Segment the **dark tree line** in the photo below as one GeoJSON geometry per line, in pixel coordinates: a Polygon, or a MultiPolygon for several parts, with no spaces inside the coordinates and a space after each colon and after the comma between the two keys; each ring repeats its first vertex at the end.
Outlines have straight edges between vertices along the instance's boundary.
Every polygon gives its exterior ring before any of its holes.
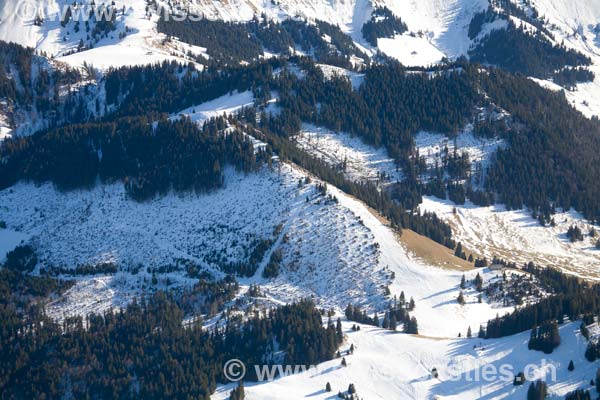
{"type": "Polygon", "coordinates": [[[542,351],[547,354],[552,353],[554,349],[560,345],[561,339],[556,321],[547,321],[538,326],[534,326],[531,332],[531,335],[528,344],[528,349],[533,350],[542,351]]]}
{"type": "Polygon", "coordinates": [[[600,126],[597,119],[589,120],[570,106],[563,93],[555,93],[544,89],[527,78],[510,74],[497,69],[490,69],[487,74],[480,75],[481,86],[497,105],[507,110],[518,124],[503,135],[510,145],[505,149],[498,150],[486,180],[487,188],[498,193],[500,200],[510,208],[521,208],[525,205],[544,214],[551,213],[558,207],[565,209],[574,208],[583,213],[588,220],[596,221],[600,219],[600,185],[595,172],[600,162],[600,126]]]}
{"type": "MultiPolygon", "coordinates": [[[[223,364],[230,359],[240,359],[248,366],[270,363],[275,351],[285,351],[284,363],[292,365],[312,365],[333,358],[342,337],[333,325],[323,326],[321,315],[309,301],[281,307],[261,317],[255,316],[245,322],[230,320],[226,326],[205,331],[197,324],[187,327],[183,325],[184,312],[170,296],[160,292],[152,297],[135,301],[121,312],[109,311],[84,317],[69,317],[59,324],[46,317],[40,307],[51,293],[62,293],[70,284],[50,278],[25,275],[6,267],[0,271],[0,317],[2,324],[0,331],[0,390],[5,398],[62,398],[69,395],[78,398],[160,398],[209,399],[218,382],[226,382],[223,372],[223,364]],[[279,349],[273,348],[276,341],[279,349]]],[[[253,368],[248,368],[247,380],[256,379],[253,368]]]]}
{"type": "MultiPolygon", "coordinates": [[[[479,39],[476,45],[469,50],[470,59],[475,62],[493,64],[511,72],[517,72],[541,78],[552,78],[556,70],[561,70],[566,66],[579,66],[591,64],[591,59],[578,52],[565,47],[552,44],[547,38],[545,33],[539,29],[534,32],[527,32],[524,27],[518,26],[506,15],[501,15],[491,8],[485,12],[475,15],[469,27],[469,35],[472,39],[479,35],[483,24],[499,20],[506,21],[507,29],[494,29],[484,37],[479,39]]],[[[574,77],[586,78],[590,75],[581,74],[574,77]]]]}
{"type": "Polygon", "coordinates": [[[591,71],[585,68],[580,67],[578,68],[564,68],[559,71],[554,73],[553,80],[558,85],[565,87],[574,87],[577,83],[584,82],[592,82],[595,78],[595,74],[591,71]]]}
{"type": "Polygon", "coordinates": [[[59,188],[64,190],[92,187],[99,179],[103,182],[123,181],[128,192],[135,200],[143,200],[170,190],[201,192],[220,187],[223,183],[225,166],[229,164],[248,173],[260,166],[268,156],[264,152],[255,153],[251,141],[238,131],[223,134],[227,122],[221,118],[209,121],[201,129],[186,119],[175,121],[163,120],[154,125],[144,117],[121,119],[111,122],[71,125],[46,132],[41,132],[32,136],[7,140],[0,149],[0,156],[4,161],[0,166],[0,188],[6,188],[21,180],[29,180],[37,183],[52,182],[59,188]]]}
{"type": "Polygon", "coordinates": [[[316,61],[352,69],[351,56],[357,56],[365,60],[369,58],[354,43],[350,37],[342,32],[340,28],[323,21],[317,21],[311,23],[289,19],[282,22],[270,21],[263,16],[244,23],[205,19],[195,20],[187,18],[183,21],[178,21],[171,17],[167,18],[162,16],[158,23],[158,30],[170,37],[176,37],[181,41],[206,48],[210,59],[198,58],[199,62],[215,67],[238,64],[243,61],[248,62],[255,61],[265,54],[263,50],[267,49],[282,55],[291,55],[296,48],[312,55],[316,61]],[[331,40],[324,40],[325,34],[331,40]]]}

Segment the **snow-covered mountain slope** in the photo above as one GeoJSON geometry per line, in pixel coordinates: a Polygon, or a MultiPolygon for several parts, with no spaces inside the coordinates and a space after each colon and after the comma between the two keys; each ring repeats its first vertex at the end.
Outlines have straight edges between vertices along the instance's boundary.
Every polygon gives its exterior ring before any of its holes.
{"type": "Polygon", "coordinates": [[[502,205],[487,207],[479,207],[469,203],[463,206],[458,206],[451,202],[430,197],[424,199],[421,209],[434,212],[452,225],[455,238],[470,249],[491,259],[495,256],[524,263],[535,261],[541,265],[550,266],[584,278],[598,280],[600,276],[597,267],[600,262],[600,252],[595,246],[598,237],[591,237],[588,233],[592,228],[597,229],[576,212],[559,212],[553,216],[555,226],[543,226],[526,210],[507,211],[502,205]],[[584,234],[584,241],[572,243],[567,236],[567,232],[571,226],[578,226],[584,234]]]}
{"type": "MultiPolygon", "coordinates": [[[[477,293],[465,293],[468,304],[463,307],[456,302],[462,271],[432,267],[415,257],[400,243],[396,234],[359,201],[330,186],[329,193],[338,199],[338,204],[319,196],[313,183],[298,187],[302,172],[285,163],[279,170],[244,176],[230,171],[226,177],[227,188],[202,196],[182,196],[170,195],[142,204],[127,199],[121,185],[102,186],[92,190],[61,193],[48,184],[38,187],[23,183],[0,193],[0,219],[5,220],[9,228],[31,237],[30,241],[38,250],[42,266],[69,267],[111,262],[121,267],[118,273],[109,276],[91,275],[77,279],[77,283],[66,295],[65,299],[51,309],[52,315],[77,314],[122,306],[141,293],[161,288],[175,289],[189,285],[194,281],[186,275],[185,265],[192,262],[216,276],[222,276],[217,261],[243,260],[258,240],[270,240],[269,248],[254,277],[240,280],[243,285],[258,283],[268,296],[277,301],[289,302],[312,296],[320,306],[341,310],[349,303],[362,306],[367,310],[383,310],[387,287],[394,296],[404,291],[407,297],[413,297],[418,305],[414,314],[420,321],[420,331],[429,336],[452,337],[470,326],[474,329],[499,313],[503,314],[512,308],[477,301],[477,293]],[[279,276],[273,279],[261,278],[261,272],[274,250],[283,253],[279,276]],[[151,284],[152,270],[174,265],[172,272],[160,274],[158,284],[151,284]],[[437,321],[452,317],[456,325],[440,327],[437,321]]],[[[489,280],[496,274],[490,271],[483,279],[489,280]]],[[[475,271],[465,273],[473,280],[475,271]]]]}
{"type": "Polygon", "coordinates": [[[533,0],[532,5],[548,20],[547,27],[556,35],[556,41],[581,52],[592,58],[593,66],[589,69],[597,75],[593,82],[578,84],[576,91],[566,91],[566,95],[572,102],[575,107],[589,117],[594,116],[600,116],[600,3],[595,1],[577,0],[570,1],[550,0],[533,0]]]}
{"type": "MultiPolygon", "coordinates": [[[[250,400],[291,399],[334,399],[338,391],[346,392],[350,383],[354,384],[359,398],[374,400],[405,399],[526,399],[529,382],[522,386],[513,386],[512,376],[527,367],[528,380],[545,379],[549,387],[549,398],[557,399],[578,388],[594,389],[589,384],[596,371],[596,365],[587,361],[583,356],[587,342],[578,331],[576,323],[565,324],[559,331],[564,341],[551,355],[527,349],[529,332],[497,340],[461,339],[441,340],[396,333],[363,325],[359,331],[351,330],[352,323],[344,322],[343,326],[347,339],[344,351],[353,343],[355,350],[352,355],[345,355],[347,367],[340,366],[340,359],[331,360],[305,372],[288,376],[269,382],[245,384],[246,398],[250,400]],[[571,372],[566,369],[571,359],[576,369],[571,372]],[[437,379],[432,376],[433,367],[440,373],[437,379]],[[325,392],[327,382],[331,384],[332,392],[325,392]],[[484,372],[489,378],[483,380],[484,372]]],[[[227,399],[234,384],[219,387],[212,399],[227,399]]],[[[452,318],[437,322],[453,325],[452,318]]]]}
{"type": "Polygon", "coordinates": [[[466,54],[471,44],[467,34],[469,24],[474,14],[483,10],[488,6],[487,0],[403,0],[399,1],[391,1],[385,4],[389,8],[407,24],[410,31],[423,33],[425,38],[440,51],[450,58],[466,54]]]}
{"type": "MultiPolygon", "coordinates": [[[[180,9],[212,19],[241,22],[249,20],[256,16],[265,15],[270,19],[277,20],[296,18],[307,20],[322,20],[338,26],[356,42],[367,49],[371,47],[362,36],[361,29],[371,16],[374,7],[387,7],[406,22],[412,35],[382,41],[381,48],[384,52],[399,59],[409,65],[425,65],[438,62],[442,55],[453,57],[465,54],[470,44],[467,35],[468,25],[474,13],[481,11],[487,6],[487,0],[428,0],[424,1],[408,0],[397,1],[387,0],[307,0],[299,1],[285,0],[274,2],[270,0],[200,1],[181,0],[177,2],[168,2],[173,6],[172,10],[180,9]],[[424,53],[416,58],[414,52],[424,53]],[[409,45],[411,51],[403,50],[409,45]]],[[[100,68],[116,66],[149,63],[172,58],[185,59],[186,49],[167,48],[163,42],[164,37],[156,32],[157,15],[146,12],[146,2],[142,0],[122,0],[115,3],[119,11],[116,22],[117,30],[96,44],[92,49],[64,57],[67,52],[75,50],[80,40],[86,40],[85,30],[76,31],[60,25],[60,15],[71,2],[64,0],[44,0],[40,2],[28,2],[24,0],[3,0],[0,6],[0,40],[11,41],[43,51],[73,65],[80,66],[84,60],[100,68]],[[36,26],[33,22],[39,13],[46,18],[41,26],[36,26]],[[128,34],[122,39],[118,34],[129,28],[128,34]],[[119,12],[125,6],[125,15],[119,12]]],[[[167,2],[159,2],[160,7],[171,10],[167,2]]]]}
{"type": "MultiPolygon", "coordinates": [[[[219,267],[232,262],[245,262],[261,240],[269,240],[269,251],[263,258],[268,261],[270,253],[282,247],[285,252],[281,270],[298,286],[294,293],[286,289],[285,294],[298,299],[311,292],[327,303],[342,305],[351,297],[360,303],[381,303],[389,277],[377,263],[378,251],[373,245],[372,236],[352,213],[318,195],[314,184],[297,187],[302,173],[283,164],[280,172],[267,170],[246,176],[229,171],[226,177],[226,188],[205,195],[167,196],[142,204],[129,200],[120,184],[101,186],[89,191],[58,192],[51,185],[35,186],[23,183],[1,193],[0,220],[5,220],[8,228],[31,236],[31,242],[39,250],[41,265],[69,267],[110,262],[120,266],[121,272],[105,280],[112,288],[113,297],[106,297],[101,293],[90,293],[91,298],[79,300],[93,304],[100,298],[105,306],[124,304],[123,296],[130,297],[151,288],[149,270],[172,265],[174,272],[160,275],[159,287],[178,287],[186,284],[185,266],[191,262],[217,277],[224,275],[219,267]],[[349,276],[349,281],[335,290],[323,284],[334,276],[349,276]],[[330,278],[304,282],[302,278],[309,269],[316,275],[327,274],[330,278]],[[319,244],[321,237],[328,237],[326,245],[319,244]],[[167,278],[173,285],[165,284],[167,278]],[[316,214],[321,218],[311,219],[316,214]]],[[[82,312],[84,304],[77,304],[72,308],[67,305],[67,309],[82,312]]],[[[81,289],[90,285],[85,282],[81,282],[81,289]]]]}
{"type": "MultiPolygon", "coordinates": [[[[157,17],[147,15],[145,0],[124,0],[116,2],[115,21],[116,29],[95,43],[93,48],[72,54],[68,54],[76,51],[81,40],[87,43],[90,35],[82,25],[77,33],[72,22],[66,26],[61,26],[61,16],[72,2],[64,0],[44,0],[40,1],[14,0],[3,0],[0,4],[0,40],[17,43],[27,47],[32,47],[38,51],[79,68],[85,62],[98,68],[105,69],[111,66],[121,66],[147,64],[170,59],[185,59],[182,53],[179,58],[174,50],[165,48],[162,43],[163,38],[156,30],[157,17]],[[44,20],[40,27],[34,23],[37,16],[43,16],[44,20]],[[124,37],[119,36],[124,32],[128,34],[124,37]]],[[[85,2],[84,11],[90,11],[89,2],[85,2]]]]}

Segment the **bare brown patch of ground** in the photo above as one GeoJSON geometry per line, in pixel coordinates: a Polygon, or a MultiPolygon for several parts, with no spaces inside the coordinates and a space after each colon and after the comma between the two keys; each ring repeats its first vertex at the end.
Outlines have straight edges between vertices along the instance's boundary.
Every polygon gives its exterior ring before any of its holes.
{"type": "MultiPolygon", "coordinates": [[[[416,256],[428,264],[443,268],[449,269],[466,271],[474,268],[474,264],[455,256],[452,250],[436,242],[409,229],[403,229],[402,233],[399,237],[399,241],[410,251],[416,256]]],[[[466,253],[470,254],[469,250],[463,247],[466,253]]]]}

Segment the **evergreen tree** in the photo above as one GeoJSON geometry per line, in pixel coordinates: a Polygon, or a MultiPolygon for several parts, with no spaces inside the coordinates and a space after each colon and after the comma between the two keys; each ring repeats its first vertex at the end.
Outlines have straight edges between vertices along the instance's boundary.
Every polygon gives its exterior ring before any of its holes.
{"type": "Polygon", "coordinates": [[[354,395],[356,392],[355,385],[352,383],[350,383],[348,388],[348,392],[349,394],[354,395]]]}
{"type": "Polygon", "coordinates": [[[411,296],[408,307],[408,311],[413,311],[415,308],[415,302],[413,298],[411,296]]]}
{"type": "Polygon", "coordinates": [[[483,280],[479,273],[478,272],[474,280],[475,286],[477,291],[481,292],[483,289],[483,280]]]}
{"type": "Polygon", "coordinates": [[[245,397],[245,393],[244,388],[243,381],[240,381],[237,387],[233,390],[231,391],[229,399],[232,400],[243,400],[245,397]]]}
{"type": "Polygon", "coordinates": [[[466,303],[464,296],[462,291],[461,290],[457,298],[458,303],[462,306],[464,306],[466,303]]]}
{"type": "Polygon", "coordinates": [[[527,400],[542,400],[546,398],[548,393],[548,389],[546,383],[540,380],[531,383],[528,390],[527,395],[527,400]]]}
{"type": "Polygon", "coordinates": [[[405,324],[405,332],[409,334],[418,334],[418,323],[415,317],[413,315],[405,324]]]}
{"type": "Polygon", "coordinates": [[[570,360],[568,367],[568,371],[573,371],[575,369],[574,364],[572,360],[570,360]]]}
{"type": "Polygon", "coordinates": [[[392,313],[390,317],[389,325],[389,329],[393,331],[396,331],[397,325],[397,323],[395,315],[392,313]]]}
{"type": "Polygon", "coordinates": [[[479,333],[478,334],[478,338],[483,338],[481,339],[485,338],[485,331],[482,325],[480,325],[479,333]]]}

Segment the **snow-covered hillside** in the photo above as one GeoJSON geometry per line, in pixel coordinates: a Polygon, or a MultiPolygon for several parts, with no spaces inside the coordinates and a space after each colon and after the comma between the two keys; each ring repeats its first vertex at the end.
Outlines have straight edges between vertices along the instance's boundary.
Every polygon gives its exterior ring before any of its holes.
{"type": "Polygon", "coordinates": [[[594,82],[579,84],[576,91],[567,91],[566,94],[576,108],[589,117],[596,115],[600,117],[600,3],[595,1],[579,0],[568,1],[554,0],[535,0],[531,3],[538,9],[539,13],[548,19],[548,27],[556,36],[557,42],[564,42],[566,46],[575,49],[592,58],[593,65],[590,69],[596,76],[594,82]]]}
{"type": "MultiPolygon", "coordinates": [[[[156,31],[156,16],[148,17],[146,13],[146,5],[144,0],[124,0],[116,2],[116,29],[93,46],[94,48],[68,55],[77,50],[80,40],[87,41],[89,34],[83,27],[76,32],[73,26],[61,27],[61,16],[72,1],[58,0],[28,1],[24,0],[3,0],[0,5],[0,40],[17,43],[34,49],[76,67],[80,67],[85,62],[98,68],[105,69],[111,66],[122,66],[154,63],[158,61],[178,58],[171,54],[174,50],[165,48],[162,44],[162,37],[156,31]],[[39,26],[33,23],[38,15],[43,16],[44,22],[39,26]],[[127,34],[123,39],[118,36],[126,30],[127,34]]],[[[89,11],[87,3],[83,9],[89,11]]]]}
{"type": "MultiPolygon", "coordinates": [[[[509,310],[477,301],[476,294],[466,294],[468,304],[462,307],[456,301],[463,272],[451,269],[441,270],[423,263],[401,245],[395,233],[361,203],[331,186],[328,192],[338,199],[338,204],[318,195],[313,183],[299,187],[298,182],[304,175],[290,165],[282,165],[279,171],[266,171],[245,177],[230,171],[226,177],[227,187],[211,194],[182,196],[170,195],[142,204],[127,199],[121,185],[102,186],[92,190],[61,193],[48,184],[37,187],[26,183],[0,192],[0,219],[5,219],[9,228],[29,236],[39,252],[41,265],[67,267],[112,262],[122,267],[117,274],[110,276],[91,276],[81,279],[67,295],[65,301],[52,311],[54,315],[78,313],[124,305],[136,294],[157,288],[176,288],[190,284],[183,267],[191,261],[217,276],[223,275],[217,266],[229,261],[244,259],[257,240],[271,240],[270,249],[254,277],[240,281],[245,285],[258,282],[271,298],[286,302],[312,296],[321,306],[341,310],[349,303],[362,306],[369,310],[382,310],[387,303],[384,296],[388,287],[393,296],[404,292],[415,299],[417,306],[414,314],[420,321],[420,331],[429,336],[453,337],[457,334],[456,325],[440,327],[437,321],[450,314],[465,333],[469,326],[475,328],[497,314],[509,310]],[[274,279],[263,279],[260,274],[272,251],[282,251],[281,273],[274,279]],[[157,285],[150,285],[151,274],[147,268],[157,268],[175,265],[174,272],[161,274],[157,285]]],[[[474,270],[466,277],[474,278],[474,270]]]]}
{"type": "Polygon", "coordinates": [[[463,206],[457,206],[451,202],[432,198],[425,198],[422,206],[423,210],[432,211],[452,225],[456,240],[460,241],[470,249],[491,259],[495,256],[525,263],[533,261],[545,266],[551,266],[582,277],[595,280],[600,279],[597,267],[600,262],[600,252],[595,246],[598,237],[591,237],[588,233],[594,227],[576,212],[560,212],[553,216],[555,226],[543,226],[526,210],[507,211],[502,205],[487,207],[478,207],[468,203],[463,206]],[[572,243],[567,236],[567,232],[571,226],[578,226],[584,234],[584,240],[572,243]]]}
{"type": "MultiPolygon", "coordinates": [[[[334,399],[338,391],[346,392],[350,383],[354,383],[359,398],[372,400],[407,399],[525,399],[529,383],[522,386],[513,386],[512,376],[528,366],[528,379],[545,379],[549,387],[549,398],[555,399],[562,398],[569,392],[578,388],[590,389],[590,379],[595,376],[597,366],[583,357],[587,341],[579,334],[576,323],[566,324],[559,329],[564,341],[550,356],[539,352],[527,350],[528,332],[494,341],[475,339],[451,339],[441,340],[396,333],[362,325],[360,331],[351,330],[352,323],[344,322],[343,326],[347,339],[345,350],[352,344],[355,348],[353,355],[345,355],[347,367],[340,366],[340,359],[331,360],[305,372],[289,376],[269,382],[245,384],[246,398],[250,400],[303,399],[334,399]],[[574,362],[575,370],[570,373],[567,368],[570,359],[574,362]],[[438,369],[438,379],[432,376],[432,368],[438,369]],[[327,382],[331,384],[332,392],[325,392],[327,382]],[[504,365],[506,376],[500,372],[504,365]],[[490,378],[483,380],[484,373],[490,378]]],[[[234,384],[219,387],[212,399],[227,399],[234,384]]],[[[451,317],[437,322],[450,325],[454,323],[451,317]]]]}
{"type": "Polygon", "coordinates": [[[300,298],[311,292],[327,301],[341,305],[350,297],[360,302],[382,302],[383,287],[389,279],[387,274],[376,272],[378,253],[366,228],[360,226],[359,220],[344,208],[318,197],[313,184],[298,189],[298,180],[302,178],[302,173],[285,165],[278,171],[265,170],[257,174],[245,176],[229,171],[226,177],[226,188],[201,196],[192,195],[182,196],[170,195],[141,204],[128,199],[121,184],[101,186],[89,191],[58,192],[50,185],[35,186],[23,183],[1,192],[0,220],[6,221],[8,228],[31,236],[31,242],[39,250],[41,265],[69,267],[111,262],[120,266],[122,271],[105,281],[114,286],[114,299],[98,293],[91,293],[92,298],[80,300],[94,303],[99,298],[104,302],[120,305],[119,294],[148,288],[149,276],[145,268],[158,268],[162,266],[175,266],[175,272],[164,274],[161,284],[169,278],[176,288],[178,277],[185,275],[185,264],[192,262],[216,276],[221,276],[220,265],[247,259],[259,241],[270,240],[271,252],[280,247],[285,249],[283,271],[303,290],[284,290],[284,294],[300,298]],[[345,289],[329,290],[323,279],[314,279],[314,285],[301,279],[307,270],[313,270],[316,277],[322,273],[331,276],[349,276],[352,284],[344,284],[345,289]],[[318,245],[318,237],[328,237],[328,246],[318,245]],[[310,219],[313,214],[320,214],[320,220],[310,219]],[[143,267],[139,274],[135,271],[140,263],[143,267]],[[362,264],[372,267],[361,270],[362,264]],[[350,289],[354,295],[345,294],[350,289]]]}
{"type": "MultiPolygon", "coordinates": [[[[576,212],[561,212],[554,216],[555,226],[542,227],[528,210],[507,211],[502,205],[479,207],[469,203],[462,207],[449,201],[427,196],[420,207],[422,211],[431,211],[449,222],[458,241],[477,254],[491,259],[495,256],[525,263],[531,261],[547,266],[552,266],[586,278],[599,279],[597,266],[600,261],[600,252],[595,247],[597,237],[586,235],[593,227],[576,212]],[[577,225],[585,235],[584,241],[571,243],[566,234],[569,228],[577,225]]],[[[345,174],[352,179],[377,180],[383,173],[387,178],[383,182],[394,182],[402,177],[402,173],[397,171],[392,160],[388,158],[385,149],[375,149],[365,144],[358,138],[353,138],[343,133],[334,133],[325,129],[306,125],[301,135],[296,139],[302,148],[336,167],[346,164],[345,174]]],[[[430,166],[435,162],[441,163],[442,153],[446,147],[452,153],[455,143],[460,152],[466,152],[473,165],[473,175],[477,177],[477,170],[485,171],[494,152],[505,144],[501,140],[475,138],[470,130],[465,130],[453,141],[442,135],[420,131],[415,140],[420,155],[430,166]]],[[[486,174],[482,174],[474,184],[482,185],[486,174]]]]}

